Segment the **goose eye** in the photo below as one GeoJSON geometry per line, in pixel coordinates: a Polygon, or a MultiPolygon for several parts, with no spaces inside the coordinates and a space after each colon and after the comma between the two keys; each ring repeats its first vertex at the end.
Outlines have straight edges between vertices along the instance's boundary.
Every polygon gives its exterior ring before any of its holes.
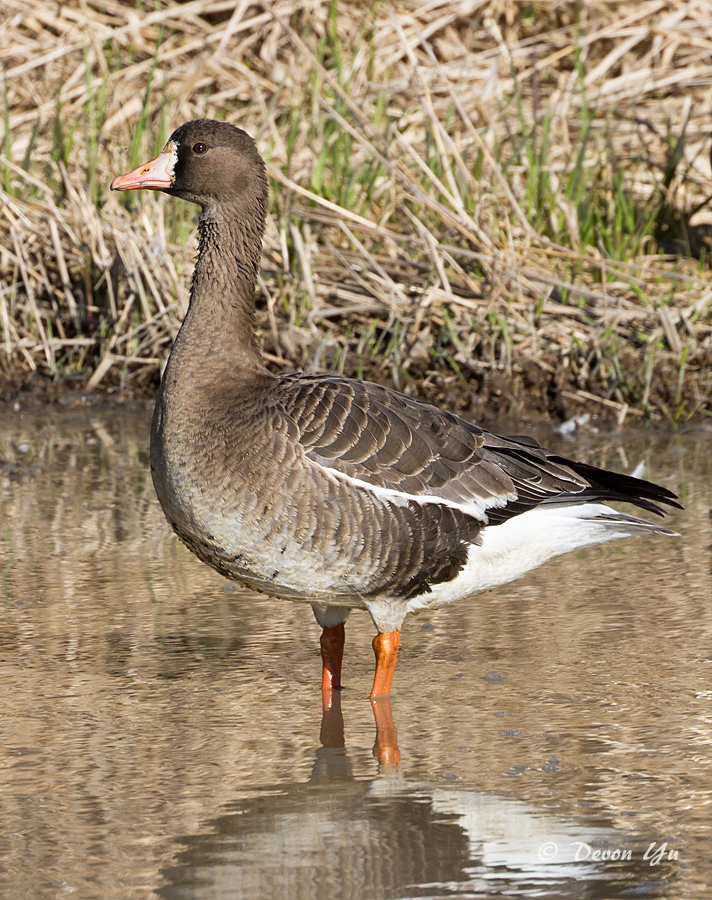
{"type": "Polygon", "coordinates": [[[199,154],[204,154],[208,148],[206,144],[202,142],[198,142],[193,145],[192,149],[194,153],[199,154]]]}

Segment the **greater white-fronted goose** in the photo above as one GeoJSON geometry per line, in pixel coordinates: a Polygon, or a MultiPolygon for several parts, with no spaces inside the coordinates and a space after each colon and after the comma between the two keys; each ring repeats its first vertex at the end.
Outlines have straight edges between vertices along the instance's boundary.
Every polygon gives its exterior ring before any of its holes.
{"type": "Polygon", "coordinates": [[[334,375],[274,375],[264,365],[254,332],[254,290],[261,254],[267,202],[266,168],[249,135],[230,124],[196,119],[177,128],[158,157],[113,181],[112,190],[155,189],[200,204],[199,252],[192,280],[189,307],[164,373],[155,408],[151,440],[152,475],[158,498],[173,529],[197,556],[227,577],[277,597],[309,602],[320,626],[324,690],[340,687],[345,621],[353,607],[368,610],[378,631],[373,643],[377,662],[371,698],[389,695],[405,615],[413,609],[438,607],[515,579],[557,554],[643,532],[671,534],[670,530],[609,508],[603,501],[625,501],[657,514],[661,503],[679,507],[673,493],[661,486],[566,459],[525,438],[496,436],[447,412],[378,385],[334,375]]]}

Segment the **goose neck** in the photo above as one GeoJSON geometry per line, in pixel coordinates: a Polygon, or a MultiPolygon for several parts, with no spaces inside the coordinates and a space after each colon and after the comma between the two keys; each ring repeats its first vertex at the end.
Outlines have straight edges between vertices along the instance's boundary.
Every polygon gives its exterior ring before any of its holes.
{"type": "Polygon", "coordinates": [[[186,324],[196,322],[201,332],[229,340],[232,345],[259,353],[254,332],[255,320],[254,293],[261,253],[262,229],[240,219],[224,215],[218,216],[202,216],[199,225],[199,251],[191,285],[189,313],[186,317],[186,324]]]}

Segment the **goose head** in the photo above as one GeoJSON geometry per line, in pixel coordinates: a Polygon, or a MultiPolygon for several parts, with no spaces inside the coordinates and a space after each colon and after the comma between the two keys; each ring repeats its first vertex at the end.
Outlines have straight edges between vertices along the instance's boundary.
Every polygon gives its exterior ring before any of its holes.
{"type": "Polygon", "coordinates": [[[197,119],[185,123],[175,130],[158,156],[133,170],[114,179],[111,184],[111,190],[124,191],[139,189],[158,190],[200,205],[204,214],[226,207],[236,207],[247,212],[256,205],[265,210],[267,198],[267,181],[264,163],[256,148],[254,141],[245,131],[228,123],[204,119],[197,119]]]}

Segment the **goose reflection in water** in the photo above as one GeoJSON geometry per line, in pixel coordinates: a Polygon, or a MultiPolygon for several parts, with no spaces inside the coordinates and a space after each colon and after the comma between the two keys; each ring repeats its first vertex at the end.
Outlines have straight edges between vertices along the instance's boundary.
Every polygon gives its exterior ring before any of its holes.
{"type": "Polygon", "coordinates": [[[527,803],[483,791],[410,782],[399,771],[400,752],[389,698],[372,702],[376,731],[373,753],[379,764],[377,778],[356,779],[346,746],[340,692],[329,692],[324,698],[319,746],[308,782],[263,788],[250,798],[231,803],[198,834],[180,837],[175,864],[163,871],[164,885],[155,893],[164,900],[249,900],[260,897],[308,900],[386,900],[413,898],[456,898],[534,897],[546,900],[609,900],[632,891],[648,898],[667,897],[677,877],[677,868],[653,869],[643,857],[645,845],[633,834],[558,816],[527,803]],[[608,864],[575,858],[582,845],[595,849],[630,847],[632,859],[608,864]]]}

